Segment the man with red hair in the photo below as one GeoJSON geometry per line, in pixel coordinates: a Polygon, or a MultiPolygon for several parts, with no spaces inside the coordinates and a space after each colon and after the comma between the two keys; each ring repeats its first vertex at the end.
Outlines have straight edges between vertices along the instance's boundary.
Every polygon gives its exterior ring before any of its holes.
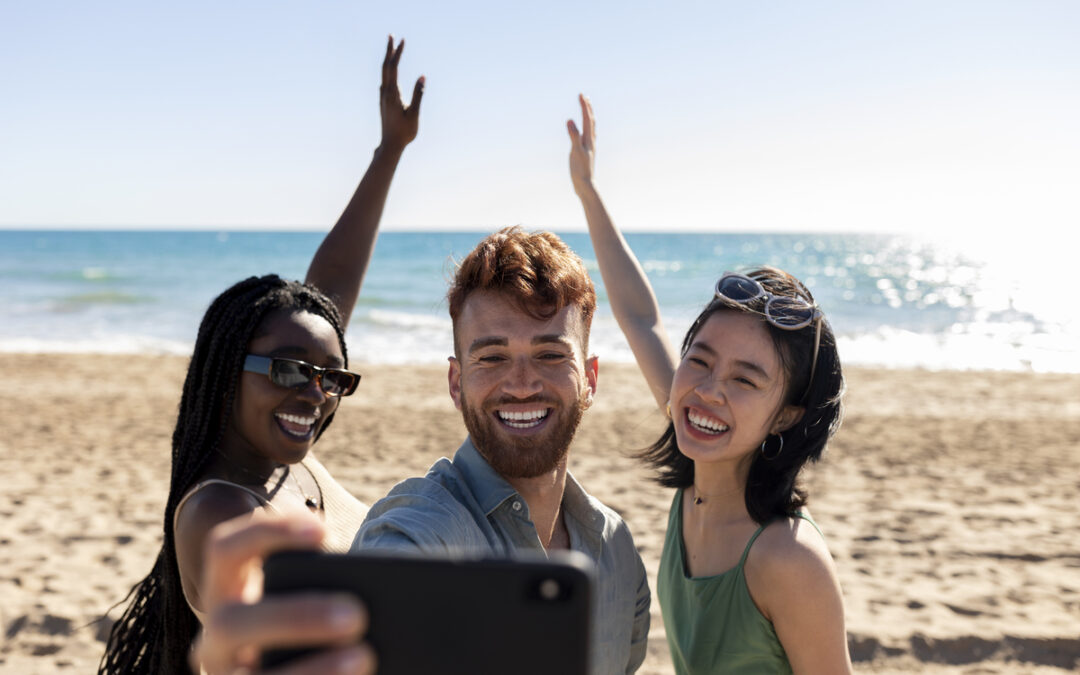
{"type": "MultiPolygon", "coordinates": [[[[595,562],[597,589],[593,611],[591,669],[596,674],[634,673],[644,660],[648,633],[650,596],[644,567],[625,523],[615,512],[587,494],[567,469],[570,442],[597,388],[597,357],[588,355],[589,330],[596,303],[594,287],[581,260],[555,235],[512,227],[487,236],[460,264],[447,296],[454,330],[454,353],[448,371],[449,392],[470,433],[452,459],[439,459],[425,476],[404,480],[372,507],[355,540],[354,550],[386,550],[438,555],[499,555],[567,549],[582,552],[595,562]]],[[[235,629],[236,613],[230,622],[210,622],[200,654],[208,666],[217,654],[236,654],[240,646],[271,645],[270,632],[235,629]]],[[[326,614],[280,612],[273,626],[278,635],[288,634],[291,621],[311,635],[325,622],[324,638],[335,630],[326,614]]]]}

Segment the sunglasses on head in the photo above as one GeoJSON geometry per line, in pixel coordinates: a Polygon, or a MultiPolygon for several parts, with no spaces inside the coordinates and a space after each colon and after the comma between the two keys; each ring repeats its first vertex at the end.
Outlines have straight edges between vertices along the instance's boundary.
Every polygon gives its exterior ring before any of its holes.
{"type": "Polygon", "coordinates": [[[361,378],[359,374],[342,369],[324,368],[302,361],[293,359],[261,356],[250,354],[245,357],[243,371],[266,375],[275,385],[292,389],[304,388],[314,379],[324,394],[328,397],[348,396],[354,392],[361,378]]]}
{"type": "Polygon", "coordinates": [[[807,389],[801,400],[805,400],[809,393],[813,381],[820,344],[823,314],[817,306],[801,296],[780,296],[769,293],[757,280],[745,275],[726,272],[718,281],[715,288],[715,297],[743,305],[765,298],[764,317],[772,325],[783,330],[798,330],[816,322],[813,353],[807,389]]]}

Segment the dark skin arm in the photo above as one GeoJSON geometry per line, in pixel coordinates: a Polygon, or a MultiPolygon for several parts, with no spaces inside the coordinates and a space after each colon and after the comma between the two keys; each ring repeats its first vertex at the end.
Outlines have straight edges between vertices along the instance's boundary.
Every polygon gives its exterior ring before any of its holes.
{"type": "Polygon", "coordinates": [[[426,80],[422,75],[415,83],[411,101],[407,106],[403,103],[398,85],[397,71],[404,45],[403,39],[396,48],[390,35],[382,68],[382,83],[380,87],[380,108],[382,124],[382,137],[369,166],[351,199],[335,225],[325,238],[313,258],[305,278],[306,282],[315,286],[332,298],[342,315],[343,328],[348,324],[373,252],[379,223],[393,177],[404,148],[417,136],[420,105],[426,80]]]}

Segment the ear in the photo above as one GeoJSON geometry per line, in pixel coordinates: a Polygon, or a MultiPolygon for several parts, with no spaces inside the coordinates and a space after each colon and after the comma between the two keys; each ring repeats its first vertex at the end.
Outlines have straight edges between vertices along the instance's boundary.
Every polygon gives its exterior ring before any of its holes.
{"type": "Polygon", "coordinates": [[[454,356],[448,358],[449,363],[448,374],[448,384],[449,392],[456,408],[460,411],[462,407],[461,402],[461,368],[460,363],[454,356]]]}
{"type": "Polygon", "coordinates": [[[586,385],[588,389],[586,393],[586,400],[588,405],[592,405],[592,401],[597,389],[598,377],[598,356],[592,356],[585,360],[585,367],[586,385]]]}
{"type": "Polygon", "coordinates": [[[787,405],[778,414],[769,434],[777,434],[787,430],[800,421],[805,412],[805,408],[801,406],[787,405]]]}

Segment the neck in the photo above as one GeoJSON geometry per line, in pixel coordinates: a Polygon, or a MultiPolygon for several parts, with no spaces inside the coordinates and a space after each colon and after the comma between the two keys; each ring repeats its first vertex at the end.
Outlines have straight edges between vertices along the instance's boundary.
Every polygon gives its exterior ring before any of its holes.
{"type": "Polygon", "coordinates": [[[561,548],[568,548],[569,543],[561,515],[562,500],[565,490],[567,466],[565,457],[555,469],[542,475],[529,478],[506,478],[507,482],[522,496],[528,505],[530,515],[544,549],[561,548]]]}
{"type": "Polygon", "coordinates": [[[747,472],[730,463],[699,462],[695,462],[693,485],[683,495],[692,500],[693,508],[707,512],[714,517],[725,518],[737,518],[746,514],[745,491],[747,472]]]}
{"type": "Polygon", "coordinates": [[[285,465],[276,463],[263,456],[241,450],[231,450],[223,448],[219,448],[215,451],[222,457],[227,465],[243,474],[249,480],[264,482],[285,465]]]}

